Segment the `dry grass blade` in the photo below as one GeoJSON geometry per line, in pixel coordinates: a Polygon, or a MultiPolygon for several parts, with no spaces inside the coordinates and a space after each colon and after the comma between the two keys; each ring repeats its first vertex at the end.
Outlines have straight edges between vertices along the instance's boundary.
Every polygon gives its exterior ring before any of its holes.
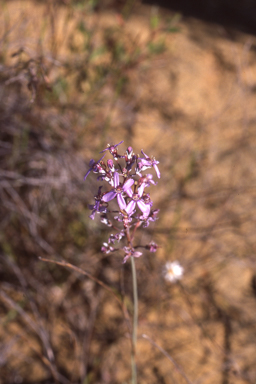
{"type": "Polygon", "coordinates": [[[98,279],[82,269],[64,261],[57,261],[41,257],[39,257],[39,260],[46,262],[51,263],[62,266],[84,275],[101,286],[110,293],[111,293],[118,302],[123,312],[127,325],[130,334],[131,328],[129,315],[126,307],[123,302],[115,292],[114,290],[98,279]]]}
{"type": "MultiPolygon", "coordinates": [[[[53,350],[50,344],[49,337],[49,335],[45,328],[36,304],[29,291],[27,282],[20,268],[12,261],[6,256],[0,255],[1,260],[6,262],[11,269],[12,269],[19,280],[25,294],[29,301],[29,303],[36,321],[37,328],[41,338],[42,339],[47,352],[48,359],[52,362],[56,359],[55,358],[53,350]]],[[[23,312],[19,313],[23,315],[23,312]]]]}
{"type": "MultiPolygon", "coordinates": [[[[25,322],[28,326],[30,328],[38,335],[41,340],[43,344],[47,354],[47,358],[46,358],[40,354],[41,360],[50,368],[52,372],[54,377],[60,376],[59,375],[53,361],[54,359],[54,355],[51,347],[50,346],[49,342],[46,338],[44,333],[42,334],[40,327],[32,319],[20,306],[16,303],[1,289],[0,290],[0,296],[7,305],[11,308],[18,312],[22,317],[25,322]]],[[[68,384],[70,382],[64,378],[60,381],[64,384],[68,384]]]]}
{"type": "Polygon", "coordinates": [[[193,384],[188,378],[185,373],[184,371],[176,361],[160,346],[147,335],[146,334],[142,334],[142,337],[147,340],[161,352],[165,356],[166,356],[168,360],[170,360],[175,367],[176,370],[183,376],[187,383],[188,384],[193,384]]]}

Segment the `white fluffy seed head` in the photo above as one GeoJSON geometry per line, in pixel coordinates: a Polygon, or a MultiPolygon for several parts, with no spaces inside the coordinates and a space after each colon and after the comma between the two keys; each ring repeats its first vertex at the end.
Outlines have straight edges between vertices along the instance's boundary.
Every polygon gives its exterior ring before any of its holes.
{"type": "Polygon", "coordinates": [[[177,260],[173,262],[167,262],[165,265],[163,273],[165,279],[170,282],[174,283],[182,278],[184,271],[184,269],[177,260]]]}

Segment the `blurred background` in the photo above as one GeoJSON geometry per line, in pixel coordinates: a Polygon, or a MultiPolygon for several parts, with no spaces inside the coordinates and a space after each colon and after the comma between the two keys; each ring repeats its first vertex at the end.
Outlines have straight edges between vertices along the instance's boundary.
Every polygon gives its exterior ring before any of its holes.
{"type": "Polygon", "coordinates": [[[109,228],[100,223],[99,216],[90,221],[87,205],[93,203],[99,184],[92,173],[83,181],[90,159],[98,160],[101,149],[124,140],[120,152],[131,146],[137,154],[141,149],[158,160],[162,178],[150,189],[155,209],[160,208],[159,220],[138,231],[138,242],[146,244],[153,240],[162,247],[155,253],[145,252],[136,262],[139,288],[138,383],[256,384],[256,304],[255,219],[256,197],[256,76],[255,1],[236,2],[202,1],[156,3],[138,1],[49,0],[43,1],[0,0],[0,338],[0,384],[28,383],[53,384],[73,384],[130,383],[130,338],[124,314],[117,298],[122,300],[131,315],[132,311],[132,288],[130,263],[122,264],[123,253],[103,255],[100,248],[110,235],[109,228]],[[166,281],[163,274],[165,263],[176,261],[185,269],[179,281],[166,281]],[[66,262],[82,269],[115,291],[115,295],[91,278],[69,268],[41,261],[39,257],[66,262]],[[141,337],[147,334],[155,343],[141,337]]]}

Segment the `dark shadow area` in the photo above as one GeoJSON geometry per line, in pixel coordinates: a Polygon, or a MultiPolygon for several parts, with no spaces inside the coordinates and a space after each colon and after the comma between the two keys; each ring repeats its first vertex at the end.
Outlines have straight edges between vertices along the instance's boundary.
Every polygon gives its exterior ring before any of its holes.
{"type": "Polygon", "coordinates": [[[256,1],[254,0],[235,1],[227,0],[205,0],[207,1],[199,0],[157,0],[142,0],[142,4],[155,5],[166,8],[170,10],[182,13],[186,17],[193,17],[201,19],[205,21],[217,23],[226,28],[233,28],[251,34],[256,34],[256,1]]]}

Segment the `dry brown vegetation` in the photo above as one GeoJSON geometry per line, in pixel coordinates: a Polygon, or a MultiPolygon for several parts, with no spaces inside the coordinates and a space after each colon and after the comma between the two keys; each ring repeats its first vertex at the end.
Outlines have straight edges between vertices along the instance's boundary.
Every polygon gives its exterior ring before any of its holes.
{"type": "Polygon", "coordinates": [[[100,248],[109,235],[108,228],[96,220],[90,220],[87,204],[92,202],[98,185],[92,174],[83,182],[90,158],[99,159],[98,152],[108,144],[125,140],[123,150],[130,144],[137,153],[141,148],[159,160],[162,177],[153,191],[154,208],[161,208],[158,221],[139,233],[140,242],[147,244],[153,237],[161,247],[156,254],[145,253],[136,263],[138,271],[139,297],[138,383],[252,384],[256,382],[256,270],[255,258],[256,152],[256,38],[192,19],[185,19],[128,1],[123,9],[124,15],[112,9],[96,7],[89,1],[2,1],[0,19],[0,271],[0,383],[84,383],[130,383],[130,336],[120,299],[132,314],[132,294],[130,264],[122,265],[122,255],[102,255],[100,248]],[[183,279],[175,285],[164,281],[162,272],[165,261],[179,260],[185,271],[183,279]],[[39,256],[70,263],[90,274],[91,278],[72,269],[40,261],[39,256]],[[95,279],[114,290],[114,295],[95,279]],[[153,340],[142,338],[144,333],[153,340]]]}

